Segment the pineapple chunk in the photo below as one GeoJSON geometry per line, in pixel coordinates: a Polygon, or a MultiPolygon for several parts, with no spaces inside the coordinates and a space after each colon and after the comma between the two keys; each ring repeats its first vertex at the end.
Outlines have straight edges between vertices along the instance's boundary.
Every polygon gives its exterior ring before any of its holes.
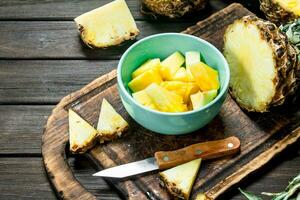
{"type": "Polygon", "coordinates": [[[181,96],[184,97],[185,94],[187,89],[187,84],[186,82],[178,81],[165,81],[160,84],[163,88],[164,88],[181,96]]]}
{"type": "Polygon", "coordinates": [[[121,136],[122,133],[128,129],[128,124],[123,118],[120,114],[118,114],[108,101],[105,99],[103,99],[101,107],[101,109],[97,126],[97,129],[100,136],[100,143],[114,139],[121,136]]]}
{"type": "Polygon", "coordinates": [[[190,66],[194,64],[199,63],[201,61],[200,58],[200,52],[194,51],[188,51],[190,52],[186,52],[185,55],[186,68],[188,79],[188,81],[193,82],[196,80],[194,78],[190,71],[190,66]]]}
{"type": "Polygon", "coordinates": [[[187,107],[183,102],[183,98],[180,96],[174,93],[169,91],[155,83],[152,83],[152,84],[148,86],[145,90],[145,91],[147,94],[152,100],[158,109],[159,110],[163,112],[182,112],[187,111],[187,107]]]}
{"type": "Polygon", "coordinates": [[[157,70],[159,71],[161,66],[160,59],[156,58],[158,59],[151,59],[147,61],[138,68],[132,73],[132,77],[133,79],[145,72],[151,69],[157,70]]]}
{"type": "Polygon", "coordinates": [[[214,89],[219,89],[220,85],[219,86],[218,72],[204,63],[202,62],[200,62],[191,66],[190,67],[191,72],[197,83],[201,91],[213,90],[214,89]]]}
{"type": "Polygon", "coordinates": [[[195,64],[200,62],[201,61],[200,58],[200,52],[194,51],[188,51],[190,52],[186,52],[185,55],[185,62],[187,67],[188,67],[195,64]]]}
{"type": "Polygon", "coordinates": [[[78,115],[73,110],[69,109],[69,133],[70,151],[74,153],[80,153],[80,154],[84,153],[89,149],[93,147],[95,139],[97,136],[97,130],[96,130],[87,122],[78,115]]]}
{"type": "Polygon", "coordinates": [[[173,76],[182,65],[185,61],[184,57],[183,56],[180,52],[177,51],[172,54],[164,60],[162,61],[161,66],[162,64],[161,71],[161,72],[163,79],[168,80],[172,80],[172,78],[173,76]]]}
{"type": "Polygon", "coordinates": [[[134,92],[137,92],[144,89],[149,85],[152,83],[156,83],[160,84],[162,81],[162,79],[160,75],[159,71],[152,69],[143,73],[129,82],[128,85],[130,89],[134,92]]]}
{"type": "Polygon", "coordinates": [[[135,100],[140,104],[147,107],[151,109],[158,110],[158,109],[155,105],[152,100],[147,94],[144,90],[142,90],[140,91],[132,94],[132,95],[134,99],[135,100]]]}
{"type": "Polygon", "coordinates": [[[160,178],[162,182],[161,182],[164,187],[166,187],[169,192],[169,193],[178,198],[183,199],[189,199],[190,193],[192,189],[195,180],[200,167],[201,161],[201,159],[197,159],[186,163],[172,168],[159,173],[160,178]]]}
{"type": "Polygon", "coordinates": [[[125,0],[116,0],[103,6],[88,12],[77,17],[74,20],[76,23],[80,32],[80,35],[84,43],[88,46],[92,48],[99,48],[106,47],[119,44],[126,40],[133,39],[139,34],[139,31],[127,5],[125,0]]]}
{"type": "Polygon", "coordinates": [[[177,71],[172,78],[173,81],[180,81],[187,82],[189,81],[189,77],[188,77],[186,69],[184,67],[180,67],[177,71]]]}
{"type": "Polygon", "coordinates": [[[188,82],[187,85],[186,94],[185,92],[184,98],[184,102],[187,103],[188,103],[190,99],[190,95],[194,94],[198,92],[200,90],[198,85],[196,83],[192,82],[188,82]]]}
{"type": "Polygon", "coordinates": [[[217,95],[217,90],[209,90],[211,91],[206,91],[202,92],[200,91],[190,96],[191,101],[193,108],[193,110],[199,109],[199,108],[203,107],[212,101],[217,95]]]}

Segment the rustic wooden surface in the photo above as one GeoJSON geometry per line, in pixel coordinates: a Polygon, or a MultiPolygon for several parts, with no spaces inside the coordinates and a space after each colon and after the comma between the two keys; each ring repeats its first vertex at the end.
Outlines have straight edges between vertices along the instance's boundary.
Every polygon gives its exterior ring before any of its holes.
{"type": "MultiPolygon", "coordinates": [[[[90,0],[86,1],[74,0],[70,1],[62,0],[1,0],[0,5],[0,33],[0,126],[0,199],[52,199],[56,198],[47,180],[43,167],[41,157],[41,135],[43,126],[53,107],[61,98],[71,92],[79,89],[97,77],[110,71],[116,67],[117,59],[123,53],[123,47],[108,52],[113,58],[104,60],[96,58],[100,52],[93,53],[81,46],[72,21],[74,17],[83,12],[95,7],[95,4],[104,4],[108,0],[98,1],[90,0]],[[66,49],[58,54],[54,51],[59,51],[54,44],[66,49]],[[76,52],[75,45],[80,48],[76,52]],[[71,51],[75,55],[68,55],[71,51]],[[59,27],[65,27],[62,31],[59,27]],[[15,29],[18,33],[13,32],[15,29]]],[[[253,174],[239,185],[235,186],[219,199],[245,199],[236,191],[238,186],[257,193],[264,191],[278,191],[283,189],[289,180],[299,172],[300,159],[299,142],[287,150],[257,172],[253,174]]],[[[95,172],[95,167],[82,157],[74,157],[69,161],[76,178],[93,194],[104,199],[121,199],[114,188],[109,186],[101,179],[91,179],[89,175],[95,172]]],[[[183,23],[192,24],[200,20],[231,3],[231,0],[211,0],[210,5],[207,9],[199,14],[175,21],[170,22],[166,19],[162,19],[170,29],[164,31],[173,31],[183,23]]],[[[139,0],[127,0],[128,4],[139,24],[144,24],[140,28],[144,31],[143,35],[150,35],[146,31],[161,32],[155,24],[156,22],[150,17],[141,15],[138,10],[139,0]]],[[[261,15],[255,3],[240,1],[252,11],[261,15]]]]}

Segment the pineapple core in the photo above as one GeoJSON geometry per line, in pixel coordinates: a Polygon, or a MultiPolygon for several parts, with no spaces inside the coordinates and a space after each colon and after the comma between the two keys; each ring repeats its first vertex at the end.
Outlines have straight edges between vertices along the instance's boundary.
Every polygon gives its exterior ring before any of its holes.
{"type": "Polygon", "coordinates": [[[126,40],[133,39],[139,34],[136,24],[125,1],[126,0],[116,0],[103,6],[81,15],[74,19],[77,25],[80,32],[80,35],[85,44],[92,48],[94,47],[101,48],[119,44],[126,40]]]}
{"type": "Polygon", "coordinates": [[[106,99],[103,99],[97,127],[100,137],[100,142],[108,141],[116,138],[120,136],[121,136],[122,132],[126,131],[128,128],[128,123],[124,120],[122,116],[116,112],[114,108],[110,105],[106,99]]]}
{"type": "Polygon", "coordinates": [[[97,131],[87,122],[78,115],[73,110],[69,109],[69,132],[70,150],[74,153],[84,153],[87,149],[91,147],[93,143],[93,141],[97,135],[97,131]]]}
{"type": "Polygon", "coordinates": [[[266,41],[262,39],[260,31],[257,26],[250,24],[245,24],[241,22],[237,22],[230,26],[227,30],[224,37],[224,54],[229,64],[231,74],[230,85],[231,90],[237,101],[241,103],[245,107],[251,108],[254,110],[264,110],[266,106],[271,102],[276,90],[275,89],[276,86],[273,81],[276,76],[275,62],[273,58],[273,50],[266,41]]]}
{"type": "Polygon", "coordinates": [[[298,16],[300,16],[300,0],[275,0],[273,1],[277,3],[285,9],[293,13],[298,16]]]}
{"type": "Polygon", "coordinates": [[[182,199],[189,199],[189,196],[191,191],[196,177],[200,167],[201,162],[201,158],[200,158],[181,165],[175,167],[164,171],[159,173],[160,177],[160,178],[163,182],[164,185],[168,190],[171,194],[182,199]]]}

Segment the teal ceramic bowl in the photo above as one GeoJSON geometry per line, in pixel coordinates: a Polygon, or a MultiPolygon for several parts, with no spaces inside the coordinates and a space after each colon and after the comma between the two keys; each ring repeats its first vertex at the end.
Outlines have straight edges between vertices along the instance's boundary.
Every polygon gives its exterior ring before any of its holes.
{"type": "Polygon", "coordinates": [[[117,73],[118,89],[123,105],[132,118],[138,123],[145,128],[158,133],[172,135],[178,135],[192,132],[204,126],[212,120],[218,113],[226,97],[229,83],[230,73],[228,65],[225,59],[218,49],[208,42],[200,38],[185,34],[175,33],[165,33],[163,34],[158,34],[147,37],[133,44],[122,56],[119,62],[117,73]],[[130,81],[132,72],[148,59],[153,58],[157,58],[164,59],[175,51],[179,51],[183,54],[188,51],[199,51],[202,55],[208,65],[218,70],[219,73],[220,87],[218,95],[214,100],[204,107],[198,110],[179,113],[173,113],[161,112],[149,109],[137,103],[133,98],[127,85],[130,81]]]}

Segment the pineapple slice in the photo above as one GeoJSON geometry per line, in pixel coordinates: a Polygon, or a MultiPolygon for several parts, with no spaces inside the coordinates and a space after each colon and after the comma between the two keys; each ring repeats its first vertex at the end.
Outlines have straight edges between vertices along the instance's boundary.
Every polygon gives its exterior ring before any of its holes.
{"type": "Polygon", "coordinates": [[[114,139],[121,136],[121,134],[127,130],[129,126],[128,125],[128,124],[123,118],[120,114],[118,114],[108,101],[105,99],[103,99],[101,107],[101,109],[97,126],[98,134],[99,132],[100,143],[114,139]]]}
{"type": "Polygon", "coordinates": [[[147,94],[144,90],[142,90],[138,92],[132,94],[134,101],[135,99],[138,103],[151,109],[158,110],[158,109],[155,105],[152,100],[147,94]]]}
{"type": "Polygon", "coordinates": [[[175,74],[185,61],[184,57],[183,56],[180,52],[177,51],[172,54],[164,60],[162,61],[161,66],[161,73],[164,80],[172,80],[173,75],[175,74]]]}
{"type": "Polygon", "coordinates": [[[139,33],[135,22],[126,4],[125,0],[116,0],[103,6],[81,15],[75,18],[74,20],[76,23],[80,32],[80,35],[84,43],[88,46],[92,48],[101,48],[119,44],[126,40],[134,39],[139,33]]]}
{"type": "Polygon", "coordinates": [[[174,93],[169,91],[155,83],[152,83],[152,84],[148,86],[145,90],[145,91],[147,94],[152,100],[158,109],[159,110],[163,112],[182,112],[187,111],[187,106],[184,104],[183,99],[182,97],[174,93]]]}
{"type": "Polygon", "coordinates": [[[95,142],[95,138],[97,137],[97,130],[96,130],[87,122],[83,119],[71,109],[69,109],[69,133],[70,151],[73,153],[81,153],[79,154],[85,153],[88,149],[92,148],[95,142]]]}
{"type": "Polygon", "coordinates": [[[204,63],[203,62],[199,62],[199,63],[193,65],[189,68],[199,87],[201,91],[213,90],[214,89],[219,89],[220,85],[219,84],[218,72],[204,63]]]}
{"type": "Polygon", "coordinates": [[[186,163],[172,168],[159,173],[160,178],[161,182],[162,185],[167,188],[168,192],[174,196],[175,197],[182,199],[189,199],[190,193],[192,189],[195,180],[200,167],[201,161],[201,159],[197,159],[186,163]]]}
{"type": "Polygon", "coordinates": [[[260,0],[260,6],[261,10],[265,13],[266,17],[271,21],[275,23],[281,24],[283,23],[292,21],[300,17],[300,0],[260,0]]]}
{"type": "Polygon", "coordinates": [[[158,59],[151,59],[147,61],[138,68],[132,73],[132,77],[133,79],[145,72],[151,69],[153,69],[159,71],[161,66],[160,59],[156,58],[158,59]]]}
{"type": "Polygon", "coordinates": [[[151,69],[147,71],[138,76],[132,80],[128,83],[128,87],[134,92],[137,92],[144,89],[149,85],[152,83],[156,83],[160,84],[162,82],[162,78],[161,78],[159,70],[151,69]]]}
{"type": "Polygon", "coordinates": [[[172,78],[173,81],[178,81],[187,82],[189,81],[189,77],[188,77],[186,69],[184,67],[180,67],[177,71],[172,78]]]}
{"type": "Polygon", "coordinates": [[[246,16],[230,25],[227,29],[224,36],[224,54],[228,62],[231,71],[230,84],[230,90],[232,95],[241,107],[249,111],[265,112],[272,106],[281,105],[285,100],[288,95],[294,94],[297,86],[296,75],[299,71],[299,67],[297,64],[297,57],[295,49],[287,42],[286,38],[273,23],[268,22],[252,16],[246,16]]]}

